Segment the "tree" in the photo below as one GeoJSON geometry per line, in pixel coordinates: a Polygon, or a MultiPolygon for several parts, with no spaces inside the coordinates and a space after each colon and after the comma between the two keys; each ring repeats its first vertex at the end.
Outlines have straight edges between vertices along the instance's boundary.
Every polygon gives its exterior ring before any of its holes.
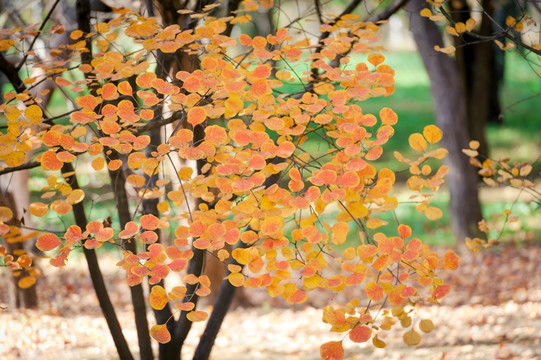
{"type": "MultiPolygon", "coordinates": [[[[404,341],[412,346],[420,341],[417,326],[427,333],[433,326],[429,319],[413,324],[407,304],[424,299],[435,303],[450,291],[436,270],[457,268],[458,256],[450,250],[442,258],[417,239],[409,226],[398,221],[389,225],[380,215],[393,212],[399,204],[392,192],[396,174],[377,163],[399,117],[387,106],[376,115],[364,113],[359,103],[371,97],[390,96],[394,90],[393,71],[379,52],[377,26],[351,13],[360,1],[353,2],[338,15],[329,15],[317,0],[311,10],[320,23],[321,35],[313,42],[306,32],[295,32],[299,17],[264,37],[244,34],[242,28],[251,21],[250,11],[274,6],[271,1],[218,4],[198,2],[194,9],[181,8],[176,2],[161,2],[160,17],[146,17],[133,10],[115,9],[110,19],[92,20],[89,1],[76,1],[78,29],[70,32],[70,61],[32,64],[35,49],[20,44],[44,36],[49,15],[37,30],[33,27],[2,31],[0,67],[14,88],[4,94],[5,103],[0,108],[6,124],[1,136],[2,175],[38,166],[47,176],[45,196],[30,205],[29,212],[39,218],[51,213],[66,216],[68,227],[52,231],[43,229],[37,238],[37,247],[50,255],[53,266],[64,266],[72,249],[83,249],[96,292],[121,359],[134,358],[124,337],[104,284],[95,249],[107,245],[120,250],[132,297],[141,359],[152,359],[151,337],[160,343],[160,359],[178,358],[192,322],[205,320],[209,314],[197,309],[198,298],[209,295],[211,282],[203,273],[205,255],[212,250],[227,269],[215,305],[194,358],[207,358],[236,288],[266,287],[271,296],[282,296],[291,304],[306,302],[309,292],[319,287],[340,291],[347,286],[358,286],[367,295],[363,300],[353,299],[344,307],[326,306],[322,315],[333,331],[347,333],[352,341],[384,346],[377,334],[399,319],[405,328],[404,341]],[[85,205],[89,200],[77,179],[86,166],[108,178],[119,218],[90,218],[85,205]],[[72,93],[76,108],[61,116],[49,117],[41,99],[30,90],[48,79],[67,94],[72,93]],[[150,327],[146,316],[145,284],[149,284],[149,303],[155,313],[156,325],[150,327]],[[170,272],[183,272],[183,284],[165,285],[170,272]],[[43,68],[45,75],[19,74],[22,65],[43,68]],[[33,141],[38,145],[36,161],[25,161],[33,141]],[[329,276],[328,264],[338,262],[343,273],[329,276]],[[165,231],[175,236],[172,245],[163,244],[165,231]],[[395,306],[392,311],[376,312],[385,303],[395,306]],[[233,26],[241,30],[238,38],[231,37],[233,26]],[[16,66],[8,58],[12,55],[21,57],[16,66]],[[166,162],[177,168],[168,174],[166,162]],[[126,189],[136,189],[134,197],[126,189]]],[[[407,184],[421,199],[417,208],[431,220],[440,217],[442,211],[430,205],[431,195],[440,187],[448,170],[446,166],[432,169],[425,161],[432,158],[440,160],[448,153],[437,146],[443,133],[433,124],[408,137],[417,159],[396,155],[412,174],[407,184]]],[[[1,246],[4,264],[14,270],[29,268],[29,254],[10,254],[1,246]]],[[[17,231],[17,224],[8,224],[14,215],[8,207],[0,207],[0,232],[5,239],[17,231]]],[[[322,358],[340,358],[343,353],[341,342],[329,342],[321,346],[322,358]]],[[[370,19],[376,21],[387,18],[405,2],[397,1],[370,19]]],[[[51,26],[52,38],[63,33],[62,26],[51,26]]]]}
{"type": "Polygon", "coordinates": [[[471,9],[467,1],[440,1],[430,2],[419,0],[410,0],[407,6],[413,34],[430,79],[431,87],[436,113],[436,121],[446,135],[442,143],[449,151],[447,162],[450,169],[450,175],[447,182],[450,194],[450,209],[452,228],[457,240],[461,241],[467,238],[481,238],[485,236],[478,228],[478,224],[483,218],[477,190],[479,178],[474,167],[469,165],[469,159],[461,152],[471,140],[479,141],[479,153],[484,157],[488,157],[488,145],[485,138],[485,125],[496,116],[501,116],[498,98],[499,75],[497,70],[496,57],[503,51],[517,47],[541,56],[541,44],[526,44],[516,33],[524,31],[531,20],[526,11],[527,2],[520,6],[520,11],[517,17],[508,16],[504,24],[493,19],[495,1],[487,0],[479,3],[480,10],[471,9]],[[446,34],[453,36],[454,45],[445,46],[443,36],[440,30],[444,25],[446,34]],[[445,24],[440,27],[436,23],[445,24]],[[447,56],[454,53],[454,57],[447,56]]]}

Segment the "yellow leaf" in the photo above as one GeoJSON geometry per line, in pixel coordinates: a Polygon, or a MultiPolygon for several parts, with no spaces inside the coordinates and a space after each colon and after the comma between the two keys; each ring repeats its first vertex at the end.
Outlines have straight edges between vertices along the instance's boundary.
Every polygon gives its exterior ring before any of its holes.
{"type": "Polygon", "coordinates": [[[453,36],[454,36],[458,37],[459,35],[457,31],[456,31],[454,27],[448,26],[445,27],[446,32],[453,36]]]}
{"type": "Polygon", "coordinates": [[[43,118],[43,113],[41,108],[37,105],[30,105],[25,111],[25,117],[29,119],[29,120],[32,124],[36,124],[41,122],[43,118]]]}
{"type": "Polygon", "coordinates": [[[438,142],[441,140],[443,133],[437,126],[433,125],[429,125],[424,128],[423,133],[424,136],[428,143],[433,144],[438,142]]]}
{"type": "Polygon", "coordinates": [[[13,213],[11,209],[7,207],[4,206],[0,206],[0,221],[5,222],[6,222],[10,221],[13,217],[13,213]]]}
{"type": "Polygon", "coordinates": [[[427,143],[423,136],[419,133],[415,133],[410,135],[409,140],[409,144],[411,148],[417,151],[423,151],[427,148],[427,143]]]}
{"type": "Polygon", "coordinates": [[[473,140],[469,142],[469,145],[470,149],[475,150],[477,150],[480,146],[480,145],[479,141],[473,140]]]}
{"type": "Polygon", "coordinates": [[[440,14],[436,14],[438,15],[433,15],[429,17],[430,20],[434,22],[435,22],[439,21],[444,20],[446,19],[444,15],[440,14]]]}
{"type": "Polygon", "coordinates": [[[451,54],[455,52],[456,50],[456,49],[453,45],[442,48],[439,46],[437,45],[433,48],[437,51],[447,54],[451,54]]]}
{"type": "Polygon", "coordinates": [[[47,204],[40,202],[36,202],[31,204],[30,203],[29,209],[30,213],[35,216],[39,217],[43,217],[47,214],[49,209],[47,204]]]}
{"type": "Polygon", "coordinates": [[[405,344],[412,346],[419,344],[421,341],[421,337],[417,332],[412,329],[413,330],[407,331],[409,332],[404,333],[403,338],[405,344]]]}
{"type": "Polygon", "coordinates": [[[191,311],[186,315],[187,319],[193,322],[197,322],[206,320],[208,316],[208,313],[201,311],[191,311]]]}
{"type": "Polygon", "coordinates": [[[80,30],[75,30],[71,32],[70,37],[72,40],[76,40],[80,38],[83,34],[84,33],[80,30]]]}
{"type": "Polygon", "coordinates": [[[470,32],[472,31],[476,24],[476,22],[473,18],[469,18],[466,22],[466,30],[470,32]]]}
{"type": "Polygon", "coordinates": [[[457,22],[455,25],[455,27],[456,31],[460,34],[466,32],[466,25],[462,22],[457,22]]]}
{"type": "Polygon", "coordinates": [[[420,320],[419,326],[420,330],[426,333],[428,333],[434,330],[435,327],[433,323],[430,319],[420,320]]]}
{"type": "Polygon", "coordinates": [[[433,207],[427,207],[427,209],[425,211],[425,216],[430,220],[437,220],[441,218],[443,214],[443,213],[439,208],[433,207]]]}
{"type": "Polygon", "coordinates": [[[372,340],[373,344],[376,348],[384,348],[386,347],[386,343],[381,340],[376,336],[374,336],[372,340]]]}
{"type": "Polygon", "coordinates": [[[238,287],[242,286],[243,285],[245,281],[245,277],[241,273],[235,272],[236,273],[231,273],[230,275],[226,277],[233,286],[238,287]]]}
{"type": "Polygon", "coordinates": [[[155,285],[157,286],[153,286],[149,297],[149,301],[152,308],[158,310],[162,310],[169,301],[169,299],[163,287],[159,285],[155,285]]]}
{"type": "Polygon", "coordinates": [[[532,170],[532,166],[530,164],[526,164],[520,168],[520,173],[519,171],[520,176],[524,177],[528,175],[529,175],[532,170]]]}
{"type": "Polygon", "coordinates": [[[80,189],[76,189],[71,192],[66,199],[66,202],[71,205],[76,204],[80,202],[84,199],[85,195],[84,191],[80,189]]]}
{"type": "Polygon", "coordinates": [[[466,149],[462,149],[462,152],[468,156],[473,158],[477,156],[478,156],[478,152],[476,150],[466,149]]]}
{"type": "Polygon", "coordinates": [[[182,167],[178,172],[179,179],[183,181],[186,181],[190,179],[193,173],[193,169],[190,167],[182,167]]]}
{"type": "Polygon", "coordinates": [[[430,9],[426,8],[425,8],[420,11],[420,15],[423,17],[428,17],[432,16],[432,13],[430,9]]]}
{"type": "Polygon", "coordinates": [[[25,276],[18,281],[18,286],[22,289],[26,289],[32,286],[36,283],[36,278],[33,276],[25,276]]]}

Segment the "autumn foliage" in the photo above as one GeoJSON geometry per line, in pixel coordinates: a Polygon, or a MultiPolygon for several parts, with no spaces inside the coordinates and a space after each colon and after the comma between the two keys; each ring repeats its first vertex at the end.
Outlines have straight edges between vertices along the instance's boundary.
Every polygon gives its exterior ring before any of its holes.
{"type": "MultiPolygon", "coordinates": [[[[183,30],[177,25],[162,27],[156,18],[146,18],[131,10],[117,8],[112,19],[94,24],[91,34],[73,30],[70,60],[33,65],[46,71],[44,76],[23,78],[28,90],[6,92],[0,111],[7,127],[0,136],[0,157],[4,173],[28,165],[27,156],[31,150],[48,181],[40,199],[30,204],[29,212],[39,218],[51,213],[68,216],[76,205],[88,201],[84,189],[74,188],[67,179],[88,168],[105,176],[119,170],[125,175],[127,187],[135,190],[130,200],[132,220],[123,224],[101,218],[90,219],[85,226],[69,222],[61,233],[38,231],[36,246],[47,254],[53,266],[64,266],[75,248],[96,249],[111,242],[124,254],[118,266],[125,270],[127,285],[134,286],[147,281],[152,286],[148,299],[151,307],[157,310],[170,306],[191,321],[206,321],[208,314],[197,309],[194,298],[209,296],[211,282],[206,275],[188,270],[195,253],[212,252],[227,266],[226,279],[236,287],[265,287],[271,297],[281,296],[290,304],[304,303],[314,289],[323,288],[338,292],[347,287],[357,287],[359,296],[342,305],[329,305],[323,309],[323,320],[335,332],[344,333],[352,342],[371,342],[378,348],[386,345],[377,336],[398,321],[404,328],[404,342],[412,346],[422,341],[419,332],[430,332],[434,326],[429,319],[415,319],[412,305],[424,301],[437,302],[452,290],[438,276],[440,269],[456,270],[460,259],[450,250],[442,257],[428,248],[398,217],[391,225],[381,217],[400,206],[394,191],[395,173],[377,163],[394,133],[399,116],[387,107],[374,114],[363,112],[363,101],[372,97],[389,97],[394,91],[394,73],[376,44],[378,27],[349,14],[320,29],[330,34],[319,48],[307,37],[285,26],[266,36],[241,35],[236,39],[226,34],[228,24],[239,25],[251,20],[246,10],[257,8],[258,2],[246,2],[244,9],[228,19],[210,16],[211,7],[200,13],[186,13],[200,23],[194,30],[183,30]],[[73,95],[76,108],[63,118],[48,119],[38,97],[31,96],[32,85],[52,78],[58,88],[73,95]],[[156,52],[167,54],[180,52],[197,58],[201,65],[194,71],[179,70],[164,79],[156,75],[156,52]],[[147,199],[156,199],[155,213],[146,212],[140,204],[147,199]],[[151,148],[150,130],[160,129],[161,143],[151,148]],[[181,273],[183,282],[164,285],[170,273],[181,273]],[[79,60],[91,42],[93,49],[90,63],[79,60]],[[162,240],[163,231],[174,235],[169,243],[162,240]],[[340,275],[329,275],[332,267],[341,269],[340,275]],[[66,164],[71,164],[73,170],[66,173],[66,164]]],[[[418,157],[410,160],[395,151],[395,157],[411,175],[407,182],[419,211],[431,220],[441,217],[442,211],[429,203],[433,194],[442,184],[448,168],[435,164],[447,154],[438,144],[443,133],[431,124],[422,133],[404,134],[418,157]]],[[[24,241],[8,207],[0,207],[0,234],[9,241],[24,241]]],[[[20,53],[19,40],[35,35],[35,29],[2,30],[1,49],[20,53]]],[[[33,266],[32,254],[9,254],[1,247],[4,263],[14,272],[33,266]]],[[[345,355],[341,341],[322,344],[321,358],[338,359],[345,355]]],[[[149,334],[162,344],[172,340],[165,322],[152,326],[149,334]]],[[[20,287],[32,286],[33,277],[19,279],[20,287]]]]}

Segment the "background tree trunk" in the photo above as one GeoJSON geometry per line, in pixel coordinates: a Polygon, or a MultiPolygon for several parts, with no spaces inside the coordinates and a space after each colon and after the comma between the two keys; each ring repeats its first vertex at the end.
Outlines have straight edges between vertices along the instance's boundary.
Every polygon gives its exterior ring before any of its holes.
{"type": "MultiPolygon", "coordinates": [[[[29,170],[17,172],[0,177],[0,205],[10,208],[13,212],[13,218],[8,225],[21,225],[25,223],[25,212],[24,205],[28,206],[30,201],[27,185],[29,170]]],[[[23,289],[18,286],[18,280],[26,276],[30,275],[28,270],[22,269],[17,277],[11,276],[13,284],[10,288],[10,292],[8,295],[10,307],[17,308],[38,308],[38,300],[35,284],[28,288],[23,289]]],[[[6,248],[10,254],[16,254],[26,250],[22,241],[13,242],[9,241],[5,241],[6,248]]],[[[23,235],[25,230],[21,229],[23,235]]]]}
{"type": "Polygon", "coordinates": [[[470,138],[468,129],[466,99],[463,85],[461,81],[456,62],[450,57],[433,49],[435,45],[444,46],[441,34],[436,24],[429,19],[421,17],[419,13],[422,8],[428,6],[425,0],[410,0],[407,6],[414,38],[428,74],[436,113],[436,124],[444,131],[443,145],[450,152],[445,162],[449,168],[449,173],[447,181],[450,196],[451,223],[454,234],[458,241],[463,241],[465,237],[480,236],[476,224],[482,219],[481,208],[478,196],[478,179],[475,168],[469,162],[469,158],[462,153],[462,148],[467,148],[470,138]]]}

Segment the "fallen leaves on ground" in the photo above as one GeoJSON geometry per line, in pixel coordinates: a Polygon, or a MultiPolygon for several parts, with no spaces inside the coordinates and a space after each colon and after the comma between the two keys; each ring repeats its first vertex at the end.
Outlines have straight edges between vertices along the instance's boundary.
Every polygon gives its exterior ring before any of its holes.
{"type": "MultiPolygon", "coordinates": [[[[368,343],[356,344],[348,340],[344,341],[345,359],[541,359],[541,261],[541,247],[525,246],[521,247],[507,247],[475,254],[462,251],[459,271],[448,273],[447,281],[453,285],[453,290],[440,306],[418,306],[419,318],[431,318],[437,327],[429,334],[424,334],[420,346],[408,347],[402,343],[403,329],[397,328],[380,337],[388,344],[386,349],[376,349],[368,343]]],[[[71,259],[67,269],[52,269],[44,264],[45,277],[38,280],[40,303],[39,310],[5,310],[0,315],[0,353],[4,359],[42,359],[77,358],[81,360],[118,358],[84,267],[84,261],[71,259]]],[[[238,308],[228,314],[212,354],[213,359],[319,359],[319,345],[328,341],[338,341],[342,339],[339,334],[329,333],[327,324],[321,322],[321,307],[331,303],[337,304],[352,296],[359,296],[356,288],[348,288],[348,293],[333,294],[329,293],[310,294],[308,304],[285,307],[285,303],[268,297],[264,291],[249,292],[250,301],[257,306],[249,309],[238,308]]],[[[100,261],[126,336],[134,349],[137,342],[129,296],[122,272],[114,268],[115,256],[109,255],[100,261]]],[[[186,358],[190,358],[206,323],[195,323],[183,351],[186,358]]],[[[0,285],[2,307],[9,307],[7,296],[8,282],[3,280],[0,285]]]]}

